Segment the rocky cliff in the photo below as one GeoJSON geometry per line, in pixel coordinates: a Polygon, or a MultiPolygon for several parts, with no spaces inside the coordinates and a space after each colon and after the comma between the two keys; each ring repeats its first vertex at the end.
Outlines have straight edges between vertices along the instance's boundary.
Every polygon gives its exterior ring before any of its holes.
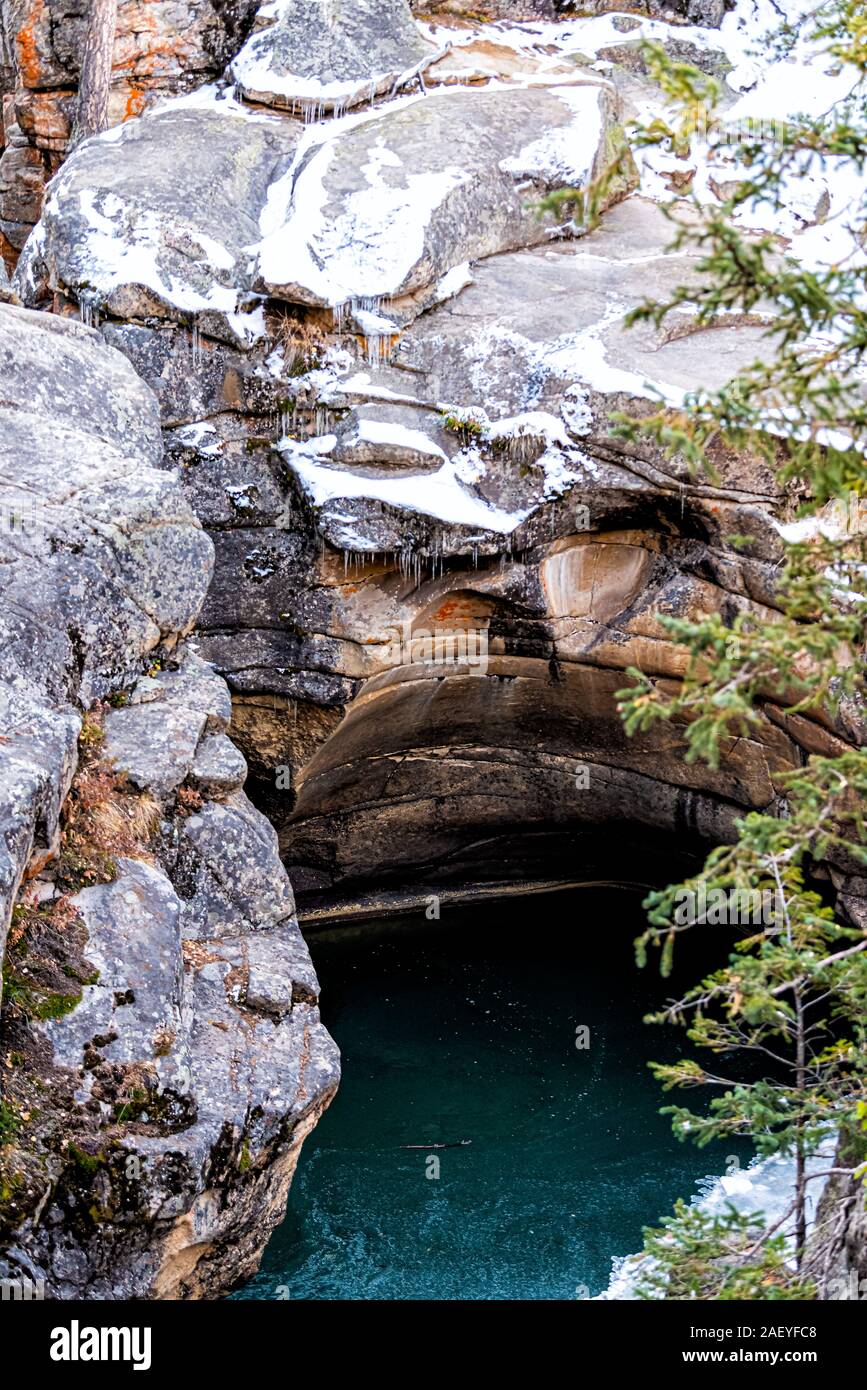
{"type": "Polygon", "coordinates": [[[226,735],[232,708],[226,685],[186,642],[212,577],[213,547],[163,462],[157,401],[123,356],[81,324],[0,306],[0,375],[3,419],[2,516],[3,659],[0,673],[2,870],[4,961],[2,1146],[0,1150],[0,1233],[3,1275],[41,1281],[53,1297],[207,1297],[253,1271],[269,1231],[281,1217],[299,1146],[336,1087],[337,1052],[318,1020],[317,986],[271,826],[244,796],[245,761],[226,735]]]}
{"type": "MultiPolygon", "coordinates": [[[[629,309],[700,274],[696,260],[669,250],[671,230],[658,204],[697,182],[712,199],[728,172],[624,147],[623,119],[660,101],[636,47],[649,34],[727,78],[728,107],[762,86],[763,68],[748,55],[755,5],[673,4],[671,24],[598,5],[567,21],[559,5],[501,5],[502,22],[481,24],[457,4],[430,5],[416,25],[405,4],[276,3],[249,15],[221,13],[220,79],[114,127],[77,149],[54,177],[14,275],[14,294],[41,315],[5,310],[43,349],[38,378],[77,468],[96,451],[92,474],[49,510],[62,538],[21,559],[29,611],[43,562],[52,588],[17,648],[57,731],[8,813],[17,829],[7,895],[28,875],[10,960],[16,989],[27,991],[25,954],[61,910],[75,919],[74,1007],[20,1005],[22,1079],[14,1113],[27,1114],[32,1068],[50,1067],[81,1117],[71,1160],[48,1119],[37,1170],[6,1179],[19,1267],[47,1272],[54,1291],[209,1297],[249,1271],[280,1212],[300,1141],[334,1091],[336,1067],[277,846],[308,917],[368,911],[372,903],[557,882],[655,882],[662,857],[676,872],[731,835],[736,815],[778,806],[778,775],[809,755],[864,740],[859,711],[845,706],[837,719],[789,716],[769,701],[754,737],[733,740],[719,772],[685,762],[677,729],[626,741],[614,701],[630,664],[671,683],[685,668],[660,616],[774,611],[783,533],[796,508],[762,460],[717,451],[715,481],[612,433],[612,417],[681,406],[690,390],[721,385],[764,349],[764,316],[626,330],[629,309]],[[137,827],[93,881],[65,877],[96,780],[137,827]],[[580,194],[604,185],[598,221],[584,221],[580,194]],[[145,1166],[131,1188],[121,1180],[130,1155],[145,1166]],[[579,195],[567,205],[548,196],[567,186],[579,195]],[[90,741],[75,765],[84,712],[90,741]],[[82,361],[67,394],[53,390],[82,361]]],[[[779,236],[800,254],[812,254],[835,190],[819,186],[778,213],[779,236]]],[[[867,922],[867,881],[842,864],[829,885],[845,915],[867,922]]],[[[42,417],[27,444],[48,498],[58,481],[42,417]]],[[[162,93],[212,74],[179,58],[162,93]]]]}

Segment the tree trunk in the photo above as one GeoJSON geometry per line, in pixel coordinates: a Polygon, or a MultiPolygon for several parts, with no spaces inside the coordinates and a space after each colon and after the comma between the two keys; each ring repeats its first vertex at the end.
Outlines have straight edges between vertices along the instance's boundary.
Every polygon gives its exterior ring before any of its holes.
{"type": "Polygon", "coordinates": [[[117,0],[91,0],[88,25],[82,59],[77,105],[69,148],[74,148],[81,140],[100,132],[106,128],[117,10],[117,0]]]}
{"type": "MultiPolygon", "coordinates": [[[[795,1203],[796,1207],[795,1240],[797,1268],[801,1270],[806,1246],[806,1159],[803,1129],[803,1118],[797,1125],[795,1203]]],[[[794,992],[796,1019],[796,1084],[802,1105],[806,1079],[806,1044],[804,1010],[801,990],[797,987],[794,992]]]]}

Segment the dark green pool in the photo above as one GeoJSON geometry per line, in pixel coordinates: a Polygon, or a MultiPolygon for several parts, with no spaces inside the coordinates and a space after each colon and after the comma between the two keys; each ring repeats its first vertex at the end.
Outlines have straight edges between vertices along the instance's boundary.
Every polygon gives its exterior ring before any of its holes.
{"type": "MultiPolygon", "coordinates": [[[[646,1060],[673,1056],[683,1043],[678,1031],[644,1026],[640,1018],[678,983],[635,968],[632,943],[643,919],[635,899],[619,891],[584,892],[442,910],[442,921],[428,923],[423,916],[310,938],[322,986],[324,1019],[343,1052],[343,1081],[336,1099],[304,1146],[284,1222],[269,1244],[259,1275],[233,1297],[252,1299],[554,1299],[596,1295],[608,1285],[612,1257],[640,1249],[642,1225],[668,1210],[677,1195],[692,1195],[701,1176],[723,1170],[726,1150],[698,1152],[674,1141],[646,1060]],[[452,1143],[472,1139],[462,1148],[405,1150],[406,1144],[452,1143]],[[576,1028],[590,1029],[590,1048],[576,1049],[576,1028]]],[[[682,959],[689,981],[709,967],[726,943],[705,941],[703,958],[682,959]]]]}

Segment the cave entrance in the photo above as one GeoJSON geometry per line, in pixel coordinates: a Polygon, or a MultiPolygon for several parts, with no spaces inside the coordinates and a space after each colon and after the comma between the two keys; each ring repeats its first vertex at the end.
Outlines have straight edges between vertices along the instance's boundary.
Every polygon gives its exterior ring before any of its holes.
{"type": "Polygon", "coordinates": [[[641,1248],[643,1226],[668,1213],[677,1196],[692,1196],[701,1180],[724,1173],[735,1145],[697,1151],[674,1140],[647,1059],[670,1060],[690,1045],[677,1030],[642,1025],[642,1018],[679,985],[699,978],[727,953],[723,928],[695,934],[676,960],[677,979],[661,981],[655,967],[636,969],[632,944],[644,921],[640,893],[612,886],[443,906],[438,921],[423,912],[312,933],[308,939],[322,986],[323,1018],[343,1053],[343,1081],[335,1101],[304,1145],[283,1225],[274,1234],[257,1277],[236,1298],[486,1299],[595,1297],[609,1288],[613,1261],[641,1248]]]}

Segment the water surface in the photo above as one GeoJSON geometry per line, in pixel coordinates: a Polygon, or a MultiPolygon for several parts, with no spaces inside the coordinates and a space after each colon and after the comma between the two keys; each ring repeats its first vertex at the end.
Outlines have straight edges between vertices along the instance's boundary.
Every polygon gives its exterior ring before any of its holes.
{"type": "MultiPolygon", "coordinates": [[[[309,938],[323,993],[323,1017],[343,1054],[343,1080],[336,1099],[304,1145],[284,1222],[268,1245],[260,1273],[235,1298],[370,1299],[550,1299],[594,1296],[608,1286],[612,1259],[641,1248],[641,1227],[669,1210],[677,1195],[692,1196],[698,1179],[723,1170],[732,1145],[700,1152],[677,1142],[658,1110],[664,1099],[646,1064],[647,1057],[668,1060],[691,1047],[678,1030],[642,1025],[642,1014],[672,993],[678,979],[662,983],[654,969],[636,970],[632,942],[644,919],[636,900],[622,891],[587,891],[443,910],[440,922],[417,916],[309,938]],[[470,1138],[465,1148],[407,1150],[402,1145],[453,1143],[470,1138]],[[577,1028],[589,1027],[589,1048],[576,1048],[577,1028]]],[[[706,934],[701,953],[683,960],[680,978],[690,984],[727,952],[724,941],[706,934]]]]}

